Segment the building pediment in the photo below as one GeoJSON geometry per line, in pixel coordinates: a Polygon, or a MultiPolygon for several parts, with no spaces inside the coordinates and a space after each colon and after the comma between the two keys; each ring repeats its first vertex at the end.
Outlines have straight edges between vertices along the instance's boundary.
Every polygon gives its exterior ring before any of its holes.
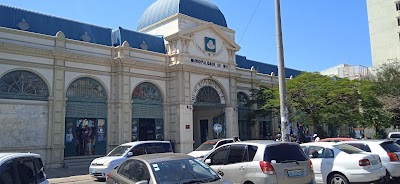
{"type": "Polygon", "coordinates": [[[223,31],[219,30],[218,27],[211,23],[206,23],[195,27],[170,35],[164,38],[168,41],[178,39],[186,39],[191,40],[195,34],[196,35],[201,32],[208,31],[214,33],[222,42],[226,43],[226,47],[229,49],[236,51],[240,50],[240,45],[236,44],[234,40],[226,35],[223,31]]]}

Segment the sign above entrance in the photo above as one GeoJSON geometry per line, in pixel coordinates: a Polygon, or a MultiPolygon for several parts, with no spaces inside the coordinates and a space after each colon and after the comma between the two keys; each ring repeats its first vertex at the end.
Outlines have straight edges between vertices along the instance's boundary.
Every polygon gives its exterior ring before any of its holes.
{"type": "Polygon", "coordinates": [[[211,66],[219,68],[224,68],[224,69],[228,68],[228,65],[224,64],[217,63],[210,61],[206,61],[198,59],[193,59],[192,57],[191,62],[193,63],[202,64],[204,65],[211,66]]]}
{"type": "Polygon", "coordinates": [[[222,125],[217,123],[218,124],[214,124],[213,129],[217,134],[221,133],[222,131],[222,127],[223,129],[222,125]]]}

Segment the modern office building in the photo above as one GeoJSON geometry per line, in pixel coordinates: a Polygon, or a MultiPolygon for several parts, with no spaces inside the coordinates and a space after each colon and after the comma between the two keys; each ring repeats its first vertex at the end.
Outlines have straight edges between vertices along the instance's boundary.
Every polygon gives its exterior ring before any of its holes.
{"type": "Polygon", "coordinates": [[[400,0],[367,0],[367,4],[370,36],[371,47],[373,67],[377,68],[376,67],[382,64],[389,63],[400,62],[400,0]]]}
{"type": "MultiPolygon", "coordinates": [[[[251,60],[235,54],[241,48],[235,41],[235,31],[229,28],[224,16],[217,6],[206,0],[158,0],[145,10],[135,31],[122,28],[112,29],[34,12],[0,4],[0,140],[0,152],[22,152],[29,151],[41,154],[45,161],[46,167],[62,167],[67,158],[101,155],[122,143],[140,140],[171,140],[177,152],[188,153],[207,139],[238,136],[242,139],[261,138],[278,131],[278,121],[270,116],[260,119],[250,119],[249,113],[258,106],[251,104],[251,89],[257,89],[260,85],[278,86],[277,66],[251,60]],[[218,123],[221,131],[217,134],[213,128],[218,123]]],[[[300,71],[286,68],[286,78],[299,75],[300,71]]]]}

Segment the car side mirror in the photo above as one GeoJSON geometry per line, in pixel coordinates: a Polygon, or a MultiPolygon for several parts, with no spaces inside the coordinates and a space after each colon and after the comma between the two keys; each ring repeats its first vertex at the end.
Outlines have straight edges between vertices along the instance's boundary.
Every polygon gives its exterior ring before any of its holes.
{"type": "Polygon", "coordinates": [[[210,165],[211,163],[211,159],[206,159],[205,162],[206,164],[210,165]]]}
{"type": "Polygon", "coordinates": [[[150,183],[146,180],[142,180],[135,183],[136,184],[146,184],[150,183]]]}
{"type": "Polygon", "coordinates": [[[127,157],[129,157],[133,156],[133,152],[128,152],[127,157]]]}

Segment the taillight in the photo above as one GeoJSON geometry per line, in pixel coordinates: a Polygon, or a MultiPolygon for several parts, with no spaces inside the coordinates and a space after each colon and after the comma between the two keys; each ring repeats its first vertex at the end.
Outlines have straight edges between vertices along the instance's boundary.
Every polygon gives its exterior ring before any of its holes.
{"type": "Polygon", "coordinates": [[[359,160],[359,166],[369,166],[370,165],[370,161],[367,159],[361,159],[363,160],[359,160]]]}
{"type": "Polygon", "coordinates": [[[275,174],[275,171],[272,165],[271,164],[271,163],[265,161],[261,161],[259,162],[260,166],[261,169],[264,174],[273,175],[275,174]]]}
{"type": "Polygon", "coordinates": [[[309,159],[310,167],[311,170],[313,170],[313,165],[311,159],[309,159]]]}
{"type": "Polygon", "coordinates": [[[107,174],[106,175],[106,182],[110,177],[110,173],[109,173],[107,174]]]}
{"type": "Polygon", "coordinates": [[[388,152],[387,154],[389,157],[391,162],[395,162],[399,161],[399,158],[397,154],[392,152],[388,152]]]}

